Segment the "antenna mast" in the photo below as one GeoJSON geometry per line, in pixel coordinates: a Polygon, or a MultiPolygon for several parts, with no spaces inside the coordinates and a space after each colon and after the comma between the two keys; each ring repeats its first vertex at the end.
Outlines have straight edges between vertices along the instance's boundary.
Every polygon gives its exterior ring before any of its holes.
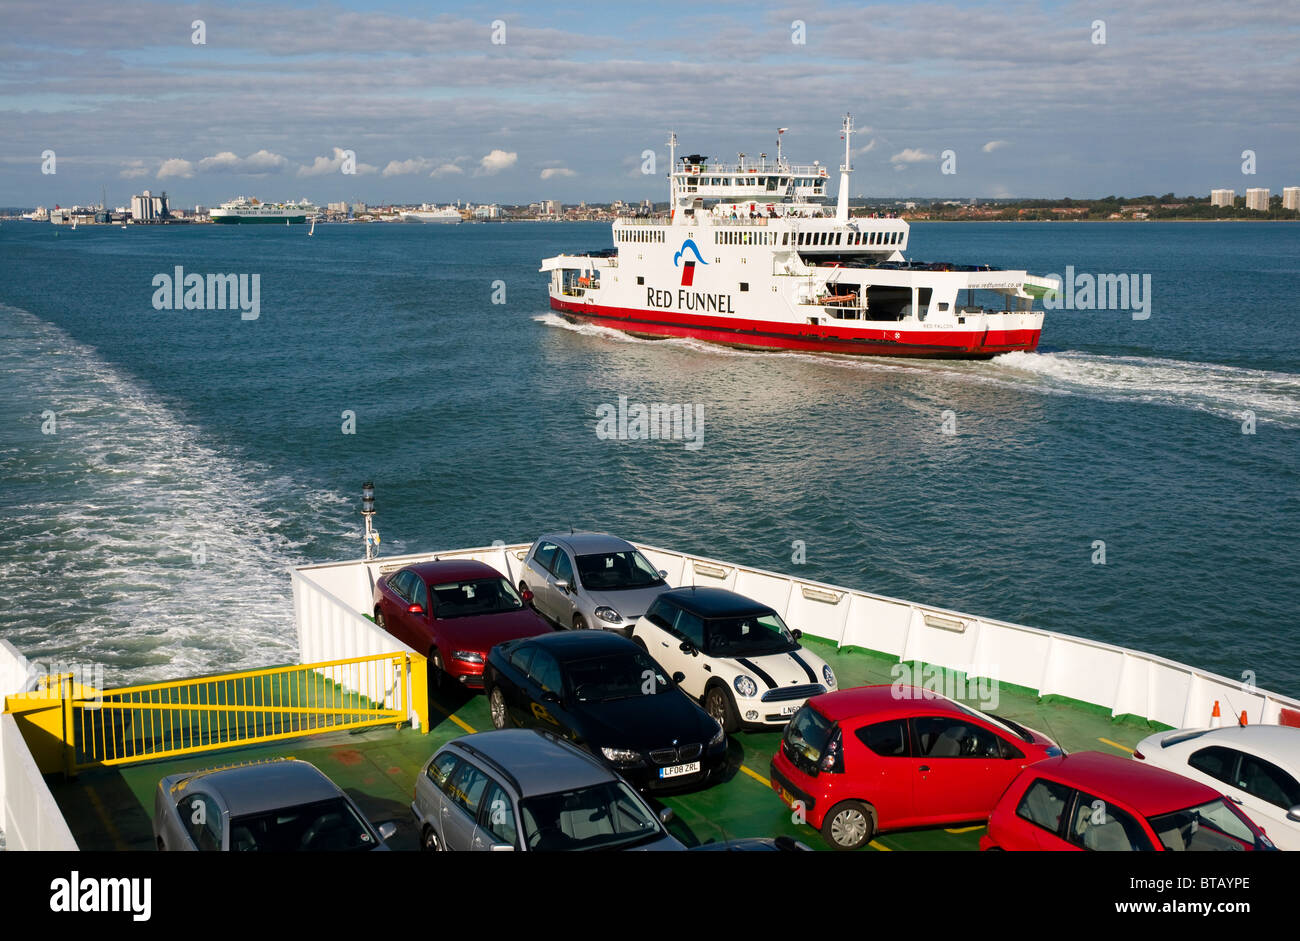
{"type": "Polygon", "coordinates": [[[852,171],[850,156],[851,156],[851,136],[853,127],[851,115],[845,114],[842,125],[842,131],[845,143],[845,152],[844,163],[840,166],[841,176],[839,190],[837,197],[836,222],[842,224],[848,221],[848,208],[849,178],[852,171]]]}

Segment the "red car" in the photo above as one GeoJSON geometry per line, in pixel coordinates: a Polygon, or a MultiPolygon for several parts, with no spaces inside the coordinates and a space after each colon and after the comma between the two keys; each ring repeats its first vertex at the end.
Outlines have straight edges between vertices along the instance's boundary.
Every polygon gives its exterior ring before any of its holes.
{"type": "Polygon", "coordinates": [[[1101,850],[1105,851],[1202,850],[1276,850],[1260,828],[1213,788],[1169,771],[1116,755],[1082,752],[1041,761],[1020,774],[999,801],[990,818],[988,832],[979,842],[982,850],[1101,850]]]}
{"type": "Polygon", "coordinates": [[[1030,764],[1062,752],[1049,737],[1006,720],[971,709],[936,693],[910,686],[886,685],[854,688],[820,695],[809,700],[787,725],[782,742],[770,765],[770,784],[789,806],[801,802],[807,824],[820,828],[824,839],[835,849],[852,850],[867,844],[879,830],[985,820],[1010,781],[1030,764]]]}
{"type": "Polygon", "coordinates": [[[435,668],[429,679],[439,686],[447,676],[466,687],[481,689],[484,664],[491,647],[504,641],[553,632],[551,626],[534,612],[504,577],[489,565],[476,561],[447,560],[412,564],[377,580],[374,595],[374,615],[377,624],[415,650],[426,653],[435,668]]]}

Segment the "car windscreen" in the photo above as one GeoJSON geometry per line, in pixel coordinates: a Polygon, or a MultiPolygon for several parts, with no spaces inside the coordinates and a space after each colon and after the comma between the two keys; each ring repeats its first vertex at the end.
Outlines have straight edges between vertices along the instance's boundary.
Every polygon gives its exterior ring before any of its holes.
{"type": "Polygon", "coordinates": [[[810,705],[804,705],[791,720],[785,729],[782,745],[786,757],[802,771],[811,775],[818,775],[818,764],[830,742],[834,731],[834,723],[822,715],[810,705]]]}
{"type": "Polygon", "coordinates": [[[527,849],[534,851],[573,851],[627,849],[663,836],[662,826],[631,789],[621,781],[612,781],[588,787],[527,798],[521,802],[521,815],[527,849]]]}
{"type": "Polygon", "coordinates": [[[486,578],[433,585],[431,589],[433,600],[433,613],[436,618],[445,619],[498,613],[522,609],[524,603],[511,585],[504,578],[486,578]]]}
{"type": "Polygon", "coordinates": [[[727,657],[755,656],[788,652],[796,649],[795,640],[781,619],[774,611],[768,614],[717,618],[706,621],[705,645],[707,653],[714,656],[727,657]]]}
{"type": "Polygon", "coordinates": [[[669,689],[670,684],[663,671],[645,654],[638,650],[569,662],[565,668],[574,702],[605,702],[663,693],[669,689]]]}
{"type": "Polygon", "coordinates": [[[286,852],[291,851],[366,851],[376,849],[380,842],[346,799],[340,797],[233,818],[230,825],[230,850],[235,852],[246,851],[286,852]]]}
{"type": "Polygon", "coordinates": [[[581,585],[589,591],[612,591],[648,588],[664,584],[658,573],[648,561],[636,550],[615,552],[597,553],[577,556],[576,562],[581,585]]]}
{"type": "Polygon", "coordinates": [[[1164,815],[1149,818],[1148,821],[1163,845],[1170,850],[1200,850],[1239,851],[1253,848],[1256,843],[1256,836],[1242,819],[1220,798],[1200,805],[1164,815]]]}

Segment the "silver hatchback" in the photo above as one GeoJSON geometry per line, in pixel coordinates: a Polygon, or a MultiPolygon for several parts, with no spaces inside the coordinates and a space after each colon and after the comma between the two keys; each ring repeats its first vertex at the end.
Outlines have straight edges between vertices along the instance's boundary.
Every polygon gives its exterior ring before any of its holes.
{"type": "Polygon", "coordinates": [[[519,588],[531,593],[533,605],[538,612],[562,628],[611,630],[629,636],[634,625],[658,595],[670,588],[665,579],[667,572],[659,571],[630,543],[608,534],[586,532],[545,534],[531,546],[525,558],[519,588]]]}

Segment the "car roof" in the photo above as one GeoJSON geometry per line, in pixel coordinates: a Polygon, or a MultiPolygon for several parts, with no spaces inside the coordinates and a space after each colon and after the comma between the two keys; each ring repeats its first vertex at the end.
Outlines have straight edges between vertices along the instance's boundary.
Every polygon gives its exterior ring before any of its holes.
{"type": "Polygon", "coordinates": [[[233,767],[199,771],[185,778],[182,789],[186,792],[202,790],[218,795],[234,818],[343,796],[342,790],[312,764],[296,759],[282,759],[233,767]]]}
{"type": "Polygon", "coordinates": [[[818,695],[809,700],[816,710],[832,722],[871,714],[897,710],[909,714],[916,710],[933,715],[954,715],[968,718],[972,712],[947,697],[915,686],[873,685],[839,690],[818,695]]]}
{"type": "Polygon", "coordinates": [[[1047,759],[1031,765],[1025,773],[1040,774],[1079,789],[1096,798],[1122,801],[1146,817],[1172,812],[1204,803],[1220,796],[1218,791],[1204,784],[1135,759],[1097,752],[1079,752],[1047,759]]]}
{"type": "MultiPolygon", "coordinates": [[[[1292,769],[1300,767],[1300,728],[1263,724],[1259,725],[1231,726],[1208,730],[1201,734],[1173,744],[1181,744],[1191,750],[1195,750],[1213,745],[1237,748],[1286,765],[1292,769]]],[[[1161,737],[1162,742],[1165,738],[1181,733],[1175,732],[1161,737]]]]}
{"type": "Polygon", "coordinates": [[[608,534],[585,531],[577,531],[568,533],[552,533],[541,536],[538,541],[546,541],[564,545],[576,554],[615,552],[634,550],[633,546],[625,540],[608,534]]]}
{"type": "Polygon", "coordinates": [[[713,587],[690,586],[670,590],[659,595],[658,600],[669,600],[678,607],[704,619],[723,617],[737,617],[775,613],[771,607],[732,591],[713,587]]]}
{"type": "Polygon", "coordinates": [[[418,563],[403,567],[416,573],[427,582],[433,584],[449,581],[503,577],[499,571],[486,563],[474,560],[436,560],[418,563]]]}
{"type": "Polygon", "coordinates": [[[505,771],[522,798],[589,786],[617,780],[617,775],[588,755],[551,734],[540,729],[505,729],[471,734],[452,741],[449,747],[458,747],[474,757],[485,756],[505,771]]]}
{"type": "Polygon", "coordinates": [[[525,642],[545,649],[555,657],[557,661],[566,662],[604,654],[624,653],[641,651],[640,646],[619,634],[603,631],[583,630],[585,631],[560,631],[528,638],[525,642]]]}

